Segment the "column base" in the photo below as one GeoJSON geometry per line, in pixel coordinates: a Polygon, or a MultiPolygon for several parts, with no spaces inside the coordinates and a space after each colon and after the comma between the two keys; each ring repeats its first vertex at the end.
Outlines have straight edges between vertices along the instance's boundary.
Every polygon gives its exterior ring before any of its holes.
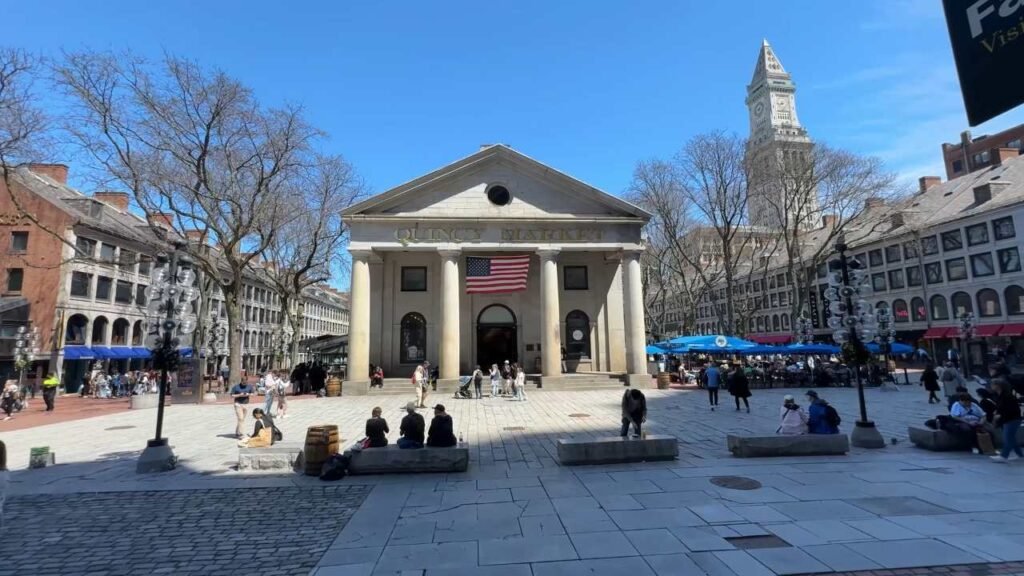
{"type": "Polygon", "coordinates": [[[176,466],[177,458],[165,437],[160,439],[148,441],[147,446],[141,454],[137,463],[136,472],[140,474],[163,472],[173,470],[176,466]]]}
{"type": "Polygon", "coordinates": [[[216,403],[218,399],[217,394],[212,392],[208,392],[203,395],[202,403],[216,403]]]}
{"type": "Polygon", "coordinates": [[[651,387],[651,375],[647,374],[625,374],[625,385],[634,388],[638,388],[642,389],[651,387]]]}
{"type": "Polygon", "coordinates": [[[885,441],[881,434],[875,426],[873,422],[869,421],[865,422],[857,421],[853,430],[851,431],[850,438],[851,445],[855,447],[869,449],[880,449],[886,446],[885,441]]]}
{"type": "Polygon", "coordinates": [[[342,384],[342,389],[341,393],[342,397],[347,396],[364,396],[369,394],[370,386],[370,380],[364,380],[362,381],[344,381],[342,384]]]}

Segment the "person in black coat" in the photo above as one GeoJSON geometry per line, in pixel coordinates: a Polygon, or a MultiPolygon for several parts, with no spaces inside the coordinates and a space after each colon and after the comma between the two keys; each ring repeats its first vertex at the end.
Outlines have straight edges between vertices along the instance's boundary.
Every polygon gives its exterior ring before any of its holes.
{"type": "Polygon", "coordinates": [[[1021,425],[1021,409],[1014,393],[1005,379],[997,378],[992,381],[991,386],[996,406],[995,410],[996,416],[995,425],[1001,428],[1003,440],[1000,454],[992,457],[995,462],[1007,462],[1011,449],[1020,458],[1024,458],[1024,452],[1017,442],[1017,432],[1021,425]]]}
{"type": "Polygon", "coordinates": [[[646,403],[646,399],[643,393],[637,389],[629,389],[624,394],[621,405],[622,411],[622,425],[620,436],[624,438],[627,436],[629,429],[631,423],[635,431],[635,437],[641,437],[641,425],[646,419],[647,410],[646,403]]]}
{"type": "Polygon", "coordinates": [[[931,363],[928,363],[921,376],[920,382],[929,393],[928,402],[931,403],[942,403],[936,393],[940,390],[938,374],[931,363]]]}
{"type": "Polygon", "coordinates": [[[736,407],[736,411],[740,411],[740,404],[741,398],[746,408],[747,413],[751,413],[748,399],[751,395],[748,380],[741,366],[735,365],[727,380],[730,394],[734,397],[736,407]]]}
{"type": "Polygon", "coordinates": [[[443,405],[439,404],[434,407],[435,415],[431,422],[427,438],[427,446],[434,447],[451,447],[456,446],[457,441],[453,431],[453,422],[451,417],[447,414],[443,405]]]}

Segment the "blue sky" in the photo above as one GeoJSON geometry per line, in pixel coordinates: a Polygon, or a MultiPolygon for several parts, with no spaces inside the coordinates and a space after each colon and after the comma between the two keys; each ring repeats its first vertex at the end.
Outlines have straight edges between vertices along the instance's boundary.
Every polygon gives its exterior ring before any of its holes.
{"type": "MultiPolygon", "coordinates": [[[[222,69],[248,83],[268,105],[287,100],[304,104],[312,121],[330,134],[324,148],[347,156],[377,193],[474,151],[482,143],[503,142],[614,194],[624,191],[637,160],[671,155],[692,135],[717,128],[747,134],[745,95],[762,38],[767,38],[798,85],[797,101],[800,118],[815,139],[879,157],[906,178],[941,173],[940,142],[956,141],[966,122],[939,0],[646,1],[373,1],[357,2],[179,1],[149,2],[110,0],[102,3],[52,0],[6,4],[3,43],[51,55],[83,47],[126,49],[154,57],[166,50],[222,69]]],[[[1019,109],[974,130],[977,135],[1024,121],[1019,109]]]]}

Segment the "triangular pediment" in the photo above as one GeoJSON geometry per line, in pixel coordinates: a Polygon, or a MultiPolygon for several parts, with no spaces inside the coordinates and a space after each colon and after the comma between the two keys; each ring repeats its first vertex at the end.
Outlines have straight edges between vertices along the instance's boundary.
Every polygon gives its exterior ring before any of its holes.
{"type": "Polygon", "coordinates": [[[569,219],[580,218],[649,220],[650,215],[640,208],[567,175],[505,146],[499,144],[485,147],[472,155],[373,197],[344,211],[345,217],[473,218],[478,219],[569,219]],[[511,201],[504,205],[495,204],[487,195],[493,186],[504,186],[510,193],[511,201]]]}

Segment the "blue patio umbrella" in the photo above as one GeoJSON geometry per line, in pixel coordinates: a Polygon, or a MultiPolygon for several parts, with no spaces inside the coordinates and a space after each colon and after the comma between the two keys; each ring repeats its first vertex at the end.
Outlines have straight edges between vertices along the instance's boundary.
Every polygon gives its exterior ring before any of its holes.
{"type": "Polygon", "coordinates": [[[834,345],[810,343],[811,344],[796,344],[783,347],[784,353],[791,354],[838,354],[840,351],[840,347],[834,345]]]}
{"type": "Polygon", "coordinates": [[[757,346],[737,349],[739,354],[744,355],[767,355],[784,354],[783,347],[765,345],[755,345],[757,346]]]}
{"type": "MultiPolygon", "coordinates": [[[[909,345],[897,342],[892,344],[890,348],[890,354],[900,355],[905,354],[911,354],[915,352],[915,349],[909,345]]],[[[880,346],[874,342],[866,343],[866,347],[871,354],[880,354],[881,350],[880,346]]]]}
{"type": "Polygon", "coordinates": [[[733,336],[717,335],[703,335],[699,336],[685,336],[674,338],[660,345],[667,348],[672,352],[694,352],[717,353],[737,353],[749,348],[757,346],[756,343],[733,336]]]}
{"type": "Polygon", "coordinates": [[[671,351],[656,345],[646,345],[646,354],[650,355],[667,354],[671,351]]]}

